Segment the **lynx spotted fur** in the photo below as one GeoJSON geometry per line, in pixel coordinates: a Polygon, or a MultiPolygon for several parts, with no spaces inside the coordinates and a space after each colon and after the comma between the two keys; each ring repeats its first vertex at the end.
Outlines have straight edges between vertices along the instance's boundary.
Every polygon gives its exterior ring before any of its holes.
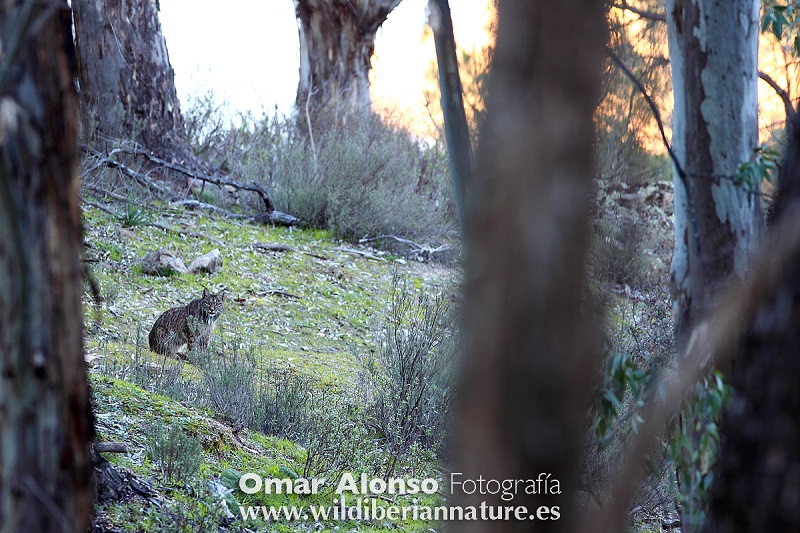
{"type": "Polygon", "coordinates": [[[222,312],[225,294],[224,290],[214,295],[204,289],[202,297],[194,300],[185,306],[172,308],[168,310],[158,317],[149,333],[149,345],[151,350],[159,354],[173,356],[197,349],[206,349],[210,342],[215,324],[222,312]]]}

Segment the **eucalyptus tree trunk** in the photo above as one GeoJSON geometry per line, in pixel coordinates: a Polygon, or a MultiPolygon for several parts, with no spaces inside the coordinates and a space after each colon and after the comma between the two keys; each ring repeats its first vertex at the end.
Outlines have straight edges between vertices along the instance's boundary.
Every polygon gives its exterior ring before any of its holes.
{"type": "Polygon", "coordinates": [[[712,299],[733,275],[741,279],[747,271],[749,258],[755,248],[762,230],[759,187],[736,184],[733,180],[738,165],[749,160],[758,143],[757,120],[757,61],[759,0],[667,0],[668,35],[674,96],[673,149],[684,169],[676,169],[674,180],[675,222],[675,246],[671,269],[676,338],[680,350],[686,345],[688,335],[698,318],[707,313],[712,299]]]}
{"type": "Polygon", "coordinates": [[[82,342],[81,224],[78,200],[77,137],[79,116],[74,81],[75,52],[71,36],[70,9],[64,0],[30,1],[19,0],[0,3],[0,39],[4,45],[0,92],[0,532],[88,531],[93,490],[89,442],[92,426],[82,342]]]}
{"type": "Polygon", "coordinates": [[[83,122],[90,127],[95,126],[103,136],[136,140],[149,150],[167,159],[184,160],[190,157],[178,98],[174,83],[174,73],[169,61],[166,44],[158,18],[159,0],[73,0],[73,9],[81,95],[86,116],[83,122]]]}
{"type": "Polygon", "coordinates": [[[336,0],[294,0],[299,32],[300,48],[300,74],[296,102],[299,112],[316,111],[328,105],[339,118],[351,113],[366,114],[370,113],[369,75],[377,30],[401,0],[351,0],[344,2],[336,0]]]}
{"type": "Polygon", "coordinates": [[[519,519],[463,522],[452,528],[458,531],[571,531],[576,524],[575,492],[586,429],[586,413],[599,364],[596,328],[584,296],[594,145],[593,115],[600,96],[600,82],[607,32],[603,0],[563,0],[559,2],[499,0],[496,48],[489,83],[486,119],[480,137],[473,185],[465,190],[466,283],[464,309],[464,358],[452,441],[455,445],[453,471],[473,480],[546,479],[547,489],[540,483],[538,494],[526,494],[521,484],[510,502],[497,494],[460,492],[456,484],[454,505],[527,506],[529,513],[519,519]],[[547,507],[537,518],[537,509],[547,507]]]}

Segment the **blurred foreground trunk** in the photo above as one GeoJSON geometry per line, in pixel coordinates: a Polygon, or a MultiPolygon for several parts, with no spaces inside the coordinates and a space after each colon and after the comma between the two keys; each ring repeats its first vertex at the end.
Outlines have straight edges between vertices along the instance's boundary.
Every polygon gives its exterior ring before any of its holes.
{"type": "Polygon", "coordinates": [[[70,9],[64,0],[34,2],[20,0],[0,3],[0,14],[4,61],[0,94],[0,532],[84,532],[89,526],[93,488],[89,444],[92,427],[82,341],[81,274],[80,258],[81,240],[77,161],[78,106],[74,83],[75,52],[71,36],[70,9]]]}
{"type": "MultiPolygon", "coordinates": [[[[721,426],[721,453],[715,472],[709,521],[705,530],[716,532],[743,532],[800,531],[800,264],[785,265],[785,274],[776,291],[753,303],[755,317],[746,329],[741,351],[732,369],[730,380],[735,392],[721,426]]],[[[800,117],[794,116],[790,141],[781,169],[778,198],[775,208],[774,225],[785,224],[796,225],[800,203],[800,117]]]]}
{"type": "Polygon", "coordinates": [[[452,524],[452,531],[568,531],[577,523],[574,499],[592,389],[599,362],[596,329],[585,296],[585,264],[588,241],[594,137],[593,114],[598,101],[607,30],[602,0],[567,0],[559,2],[532,2],[528,0],[499,0],[496,49],[489,84],[486,121],[478,146],[474,186],[465,191],[465,233],[467,245],[464,333],[465,350],[453,440],[456,446],[453,472],[462,473],[462,479],[545,479],[534,496],[519,488],[512,501],[501,500],[501,494],[465,494],[455,485],[453,505],[525,505],[533,518],[452,524]]]}

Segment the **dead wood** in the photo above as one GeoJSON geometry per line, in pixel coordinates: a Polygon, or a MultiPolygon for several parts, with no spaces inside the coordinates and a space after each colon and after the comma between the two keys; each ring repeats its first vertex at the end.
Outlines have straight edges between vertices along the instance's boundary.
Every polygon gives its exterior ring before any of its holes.
{"type": "Polygon", "coordinates": [[[241,247],[248,248],[253,248],[260,251],[289,252],[294,250],[288,245],[273,243],[250,243],[248,244],[241,245],[241,247]]]}
{"type": "Polygon", "coordinates": [[[180,165],[162,159],[145,150],[128,148],[123,148],[122,152],[132,155],[140,156],[157,165],[166,168],[184,175],[192,179],[213,184],[221,188],[226,186],[231,187],[237,190],[243,190],[256,193],[265,204],[265,211],[268,213],[275,211],[275,206],[270,196],[262,187],[255,183],[245,184],[232,180],[226,178],[206,175],[198,173],[180,165]]]}
{"type": "Polygon", "coordinates": [[[93,445],[95,452],[102,453],[129,453],[129,449],[128,445],[122,442],[100,442],[93,445]]]}

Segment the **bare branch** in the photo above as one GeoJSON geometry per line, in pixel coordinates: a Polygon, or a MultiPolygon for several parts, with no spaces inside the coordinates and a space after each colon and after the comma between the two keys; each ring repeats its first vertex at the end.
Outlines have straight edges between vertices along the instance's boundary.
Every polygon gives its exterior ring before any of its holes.
{"type": "Polygon", "coordinates": [[[649,20],[666,23],[666,18],[664,14],[642,10],[628,4],[626,0],[623,0],[619,3],[612,3],[612,7],[618,9],[631,12],[642,18],[649,20]]]}
{"type": "Polygon", "coordinates": [[[228,186],[232,187],[238,190],[243,190],[253,192],[259,195],[264,203],[266,212],[271,212],[276,209],[268,193],[261,187],[255,183],[248,184],[244,184],[225,178],[209,176],[200,174],[184,167],[167,161],[152,154],[145,150],[125,148],[121,148],[120,151],[133,155],[143,156],[151,162],[179,173],[196,180],[214,184],[219,187],[228,186]]]}
{"type": "Polygon", "coordinates": [[[688,191],[688,185],[686,182],[686,173],[682,165],[675,154],[669,141],[666,136],[665,130],[659,109],[649,94],[641,81],[622,61],[610,48],[607,48],[607,53],[615,65],[625,74],[638,90],[643,97],[650,108],[658,127],[661,138],[670,158],[673,162],[681,179],[688,191]]]}
{"type": "Polygon", "coordinates": [[[81,143],[80,147],[83,152],[97,159],[110,168],[114,168],[119,170],[124,174],[132,178],[140,184],[158,193],[167,198],[175,198],[174,193],[158,185],[148,178],[137,172],[131,169],[124,164],[99,151],[91,148],[81,143]]]}
{"type": "Polygon", "coordinates": [[[790,96],[776,81],[763,71],[759,71],[758,74],[759,78],[766,82],[777,94],[781,99],[784,104],[787,122],[792,119],[797,112],[794,107],[793,103],[790,96]]]}
{"type": "Polygon", "coordinates": [[[688,181],[688,176],[667,138],[659,109],[647,91],[643,84],[610,48],[606,48],[607,53],[615,65],[627,76],[640,92],[650,108],[657,123],[662,140],[673,163],[679,178],[685,189],[690,223],[700,262],[707,279],[709,279],[708,268],[702,252],[701,238],[697,214],[688,181]]]}
{"type": "Polygon", "coordinates": [[[175,204],[180,206],[207,210],[234,219],[248,219],[253,217],[246,215],[233,213],[213,205],[195,200],[185,199],[187,200],[183,200],[172,202],[174,206],[175,204]]]}

